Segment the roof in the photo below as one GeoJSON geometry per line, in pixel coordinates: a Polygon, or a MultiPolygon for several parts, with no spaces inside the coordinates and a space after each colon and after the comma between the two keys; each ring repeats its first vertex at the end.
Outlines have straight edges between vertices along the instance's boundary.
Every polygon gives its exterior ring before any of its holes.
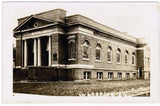
{"type": "Polygon", "coordinates": [[[53,10],[48,11],[44,12],[43,12],[33,15],[17,19],[19,20],[19,25],[13,30],[15,31],[22,26],[31,19],[34,18],[35,18],[46,21],[51,22],[52,22],[57,19],[58,19],[59,23],[60,21],[64,21],[65,22],[64,20],[66,19],[66,24],[69,26],[73,25],[78,24],[84,25],[94,29],[105,33],[114,37],[115,37],[129,41],[133,43],[137,43],[137,38],[129,35],[126,33],[124,33],[114,29],[102,24],[95,21],[89,18],[79,14],[74,15],[70,16],[68,16],[66,17],[65,12],[67,11],[60,9],[55,9],[53,10]],[[50,14],[54,14],[53,16],[48,18],[48,17],[44,15],[48,14],[46,15],[50,14]],[[61,13],[60,14],[56,17],[57,13],[61,13]],[[51,18],[56,18],[54,19],[51,18]]]}
{"type": "Polygon", "coordinates": [[[135,43],[137,43],[137,38],[127,34],[128,33],[124,33],[109,27],[105,25],[99,23],[89,18],[79,14],[75,14],[77,15],[74,15],[66,17],[67,21],[67,25],[71,25],[78,24],[86,25],[95,29],[106,33],[115,37],[121,38],[132,42],[135,43]]]}
{"type": "MultiPolygon", "coordinates": [[[[52,10],[51,10],[39,13],[32,15],[35,16],[40,16],[44,14],[52,13],[57,11],[61,11],[66,12],[65,10],[61,9],[54,9],[52,10]]],[[[31,16],[27,16],[25,17],[24,17],[17,19],[19,23],[17,24],[20,24],[27,18],[31,16]]],[[[43,16],[43,18],[44,18],[44,17],[43,16]]]]}
{"type": "Polygon", "coordinates": [[[42,20],[49,22],[53,23],[51,22],[54,22],[48,19],[43,18],[36,16],[32,15],[28,17],[22,22],[22,23],[17,26],[14,30],[15,31],[18,29],[31,19],[34,18],[42,20]]]}

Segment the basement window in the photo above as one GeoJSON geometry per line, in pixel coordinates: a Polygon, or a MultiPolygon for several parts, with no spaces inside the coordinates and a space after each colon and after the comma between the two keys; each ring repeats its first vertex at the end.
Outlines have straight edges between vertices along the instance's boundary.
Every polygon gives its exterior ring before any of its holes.
{"type": "Polygon", "coordinates": [[[130,78],[130,74],[128,73],[126,73],[126,79],[129,79],[130,78]]]}
{"type": "Polygon", "coordinates": [[[90,79],[91,79],[91,72],[84,72],[84,79],[87,79],[85,80],[90,79]]]}
{"type": "Polygon", "coordinates": [[[103,72],[97,72],[97,80],[102,80],[103,78],[103,72]]]}
{"type": "Polygon", "coordinates": [[[117,77],[118,79],[122,79],[122,73],[117,73],[117,77]]]}
{"type": "Polygon", "coordinates": [[[113,79],[113,72],[109,72],[108,75],[108,79],[113,79]]]}
{"type": "Polygon", "coordinates": [[[137,78],[136,77],[136,73],[133,73],[133,79],[137,78]]]}

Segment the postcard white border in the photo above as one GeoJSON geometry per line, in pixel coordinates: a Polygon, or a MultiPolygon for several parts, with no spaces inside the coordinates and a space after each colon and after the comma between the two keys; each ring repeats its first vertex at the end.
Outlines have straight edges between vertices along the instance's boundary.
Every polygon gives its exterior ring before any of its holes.
{"type": "MultiPolygon", "coordinates": [[[[26,94],[18,94],[15,96],[13,96],[12,89],[13,88],[12,83],[12,54],[13,56],[12,49],[12,35],[8,35],[7,32],[7,25],[10,24],[8,19],[7,21],[8,16],[9,18],[9,13],[7,17],[3,15],[3,3],[2,6],[2,40],[1,38],[2,44],[2,52],[1,50],[2,56],[2,67],[2,82],[2,99],[3,103],[154,103],[159,102],[160,98],[159,93],[160,95],[160,70],[160,46],[159,48],[160,42],[160,38],[159,36],[160,32],[158,35],[154,35],[151,40],[152,41],[150,46],[151,48],[151,96],[149,97],[125,97],[121,98],[113,97],[70,97],[63,97],[49,96],[45,96],[26,94]]],[[[160,30],[159,26],[157,29],[159,28],[160,30]]]]}

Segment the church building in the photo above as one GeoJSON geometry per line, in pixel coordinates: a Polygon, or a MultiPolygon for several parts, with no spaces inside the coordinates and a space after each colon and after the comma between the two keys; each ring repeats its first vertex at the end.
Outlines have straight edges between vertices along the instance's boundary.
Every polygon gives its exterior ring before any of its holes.
{"type": "Polygon", "coordinates": [[[24,17],[18,19],[18,25],[13,31],[13,35],[16,39],[16,45],[15,66],[13,70],[13,78],[15,79],[39,80],[37,81],[46,80],[52,80],[50,81],[59,80],[116,80],[139,79],[137,78],[146,79],[150,79],[150,49],[147,44],[144,38],[137,38],[121,32],[109,27],[99,23],[91,19],[84,16],[78,14],[70,16],[66,16],[66,11],[61,9],[57,9],[48,11],[24,17]]]}

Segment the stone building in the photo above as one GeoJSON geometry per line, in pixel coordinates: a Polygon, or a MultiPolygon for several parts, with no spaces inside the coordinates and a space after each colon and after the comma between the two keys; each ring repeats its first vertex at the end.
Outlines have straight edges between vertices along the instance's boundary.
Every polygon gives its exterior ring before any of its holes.
{"type": "Polygon", "coordinates": [[[134,79],[141,78],[148,79],[150,76],[150,50],[146,43],[144,39],[140,38],[136,38],[125,33],[116,30],[106,26],[84,16],[78,14],[70,16],[66,16],[66,11],[61,9],[56,9],[54,10],[48,11],[18,19],[18,26],[13,30],[14,34],[13,34],[16,39],[16,63],[15,61],[16,68],[14,68],[14,78],[26,79],[35,80],[89,80],[87,79],[96,80],[113,80],[134,79]]]}

